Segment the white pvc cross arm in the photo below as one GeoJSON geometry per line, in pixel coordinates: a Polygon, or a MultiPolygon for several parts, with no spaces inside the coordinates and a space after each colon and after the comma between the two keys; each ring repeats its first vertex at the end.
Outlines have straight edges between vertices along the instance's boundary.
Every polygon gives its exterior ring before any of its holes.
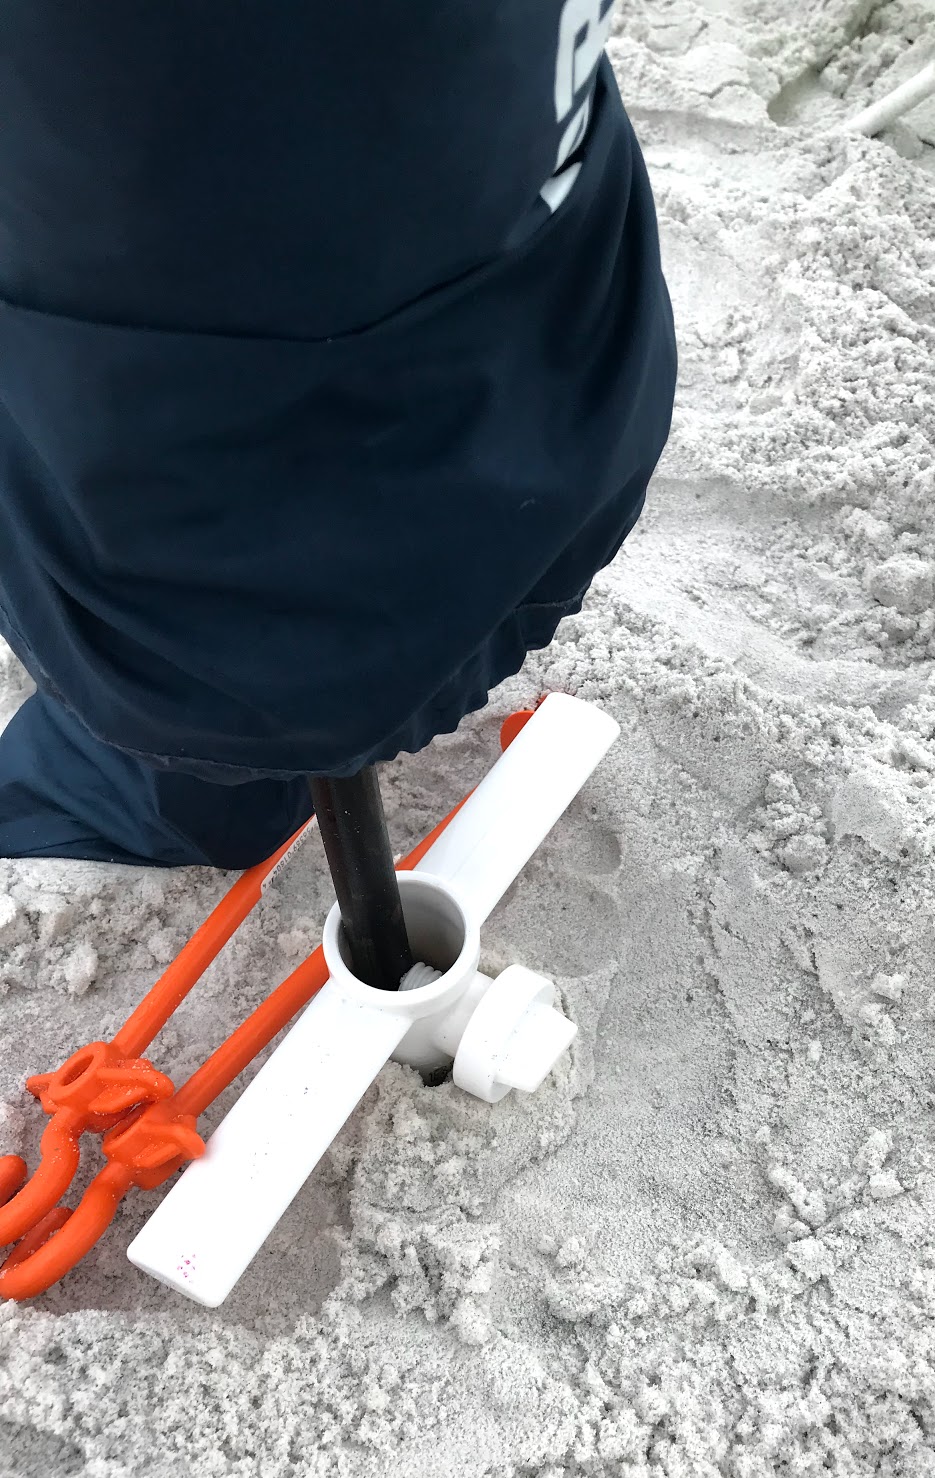
{"type": "Polygon", "coordinates": [[[620,733],[618,723],[598,708],[565,694],[551,694],[545,699],[417,867],[444,879],[458,890],[478,923],[482,924],[581,789],[620,733]]]}
{"type": "Polygon", "coordinates": [[[209,1138],[206,1154],[188,1167],[128,1247],[128,1257],[137,1267],[200,1303],[215,1307],[228,1295],[409,1028],[408,1018],[367,1008],[347,999],[329,980],[209,1138]]]}

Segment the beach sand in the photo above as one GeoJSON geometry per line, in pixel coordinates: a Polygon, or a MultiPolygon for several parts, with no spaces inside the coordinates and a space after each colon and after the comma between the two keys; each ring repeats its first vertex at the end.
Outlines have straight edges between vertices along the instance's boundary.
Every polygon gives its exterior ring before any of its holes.
{"type": "MultiPolygon", "coordinates": [[[[228,1301],[216,1311],[192,1305],[134,1269],[124,1251],[160,1193],[128,1196],[105,1238],[72,1275],[32,1303],[0,1305],[0,1475],[4,1478],[563,1478],[931,1477],[935,1470],[935,784],[935,394],[935,104],[922,106],[877,141],[831,134],[832,126],[920,68],[935,48],[932,0],[815,0],[777,8],[760,0],[648,0],[620,11],[610,48],[651,171],[680,338],[681,378],[673,434],[637,530],[559,636],[457,733],[383,771],[392,842],[402,852],[489,768],[503,715],[549,688],[592,699],[620,721],[621,739],[498,908],[485,930],[483,962],[491,971],[516,961],[552,975],[580,1032],[571,1053],[536,1095],[489,1106],[392,1064],[384,1071],[228,1301]]],[[[0,863],[0,1146],[34,1160],[43,1118],[23,1082],[119,1024],[231,881],[207,870],[160,872],[46,861],[0,863]]],[[[316,943],[332,896],[321,854],[306,847],[151,1049],[178,1082],[316,943]]],[[[9,654],[0,658],[0,723],[29,689],[9,654]]]]}

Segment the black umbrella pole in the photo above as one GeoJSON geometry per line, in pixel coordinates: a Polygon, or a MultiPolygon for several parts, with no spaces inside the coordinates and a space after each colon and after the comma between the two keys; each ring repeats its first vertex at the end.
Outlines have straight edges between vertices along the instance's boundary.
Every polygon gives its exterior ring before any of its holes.
{"type": "Polygon", "coordinates": [[[308,781],[340,909],[353,974],[366,983],[379,989],[396,990],[413,963],[375,767],[367,767],[352,777],[341,779],[313,777],[308,781]]]}

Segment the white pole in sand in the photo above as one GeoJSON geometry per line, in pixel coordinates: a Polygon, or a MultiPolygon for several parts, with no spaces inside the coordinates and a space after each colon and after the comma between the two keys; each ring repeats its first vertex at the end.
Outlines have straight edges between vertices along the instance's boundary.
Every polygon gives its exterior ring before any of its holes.
{"type": "Polygon", "coordinates": [[[877,134],[935,92],[935,61],[932,61],[916,75],[840,126],[840,132],[858,132],[869,137],[877,134]]]}

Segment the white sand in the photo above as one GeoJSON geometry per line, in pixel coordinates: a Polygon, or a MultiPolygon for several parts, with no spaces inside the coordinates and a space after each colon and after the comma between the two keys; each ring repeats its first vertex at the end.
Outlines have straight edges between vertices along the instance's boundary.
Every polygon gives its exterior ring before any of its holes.
{"type": "MultiPolygon", "coordinates": [[[[674,434],[641,526],[574,622],[460,734],[387,769],[389,822],[400,849],[432,823],[488,767],[503,712],[549,685],[599,701],[623,724],[622,740],[490,922],[484,952],[489,968],[517,960],[553,973],[581,1030],[572,1057],[535,1096],[491,1107],[388,1068],[226,1306],[213,1313],[186,1303],[129,1266],[123,1251],[148,1210],[138,1192],[79,1271],[32,1305],[0,1305],[0,1471],[5,1477],[174,1478],[401,1475],[418,1478],[558,1478],[562,1475],[929,1478],[935,1471],[935,1008],[930,997],[935,935],[935,656],[933,478],[935,311],[935,105],[924,105],[881,141],[829,139],[820,130],[912,74],[935,47],[933,0],[808,0],[777,19],[768,0],[646,0],[625,9],[612,48],[654,178],[684,366],[674,434]]],[[[225,887],[220,876],[0,862],[1,1148],[35,1150],[41,1117],[21,1088],[27,1071],[53,1066],[84,1039],[110,1033],[225,887]]],[[[329,900],[322,861],[308,848],[153,1050],[169,1072],[184,1073],[314,944],[329,900]]],[[[11,712],[24,689],[12,663],[0,671],[0,702],[11,712]]]]}

